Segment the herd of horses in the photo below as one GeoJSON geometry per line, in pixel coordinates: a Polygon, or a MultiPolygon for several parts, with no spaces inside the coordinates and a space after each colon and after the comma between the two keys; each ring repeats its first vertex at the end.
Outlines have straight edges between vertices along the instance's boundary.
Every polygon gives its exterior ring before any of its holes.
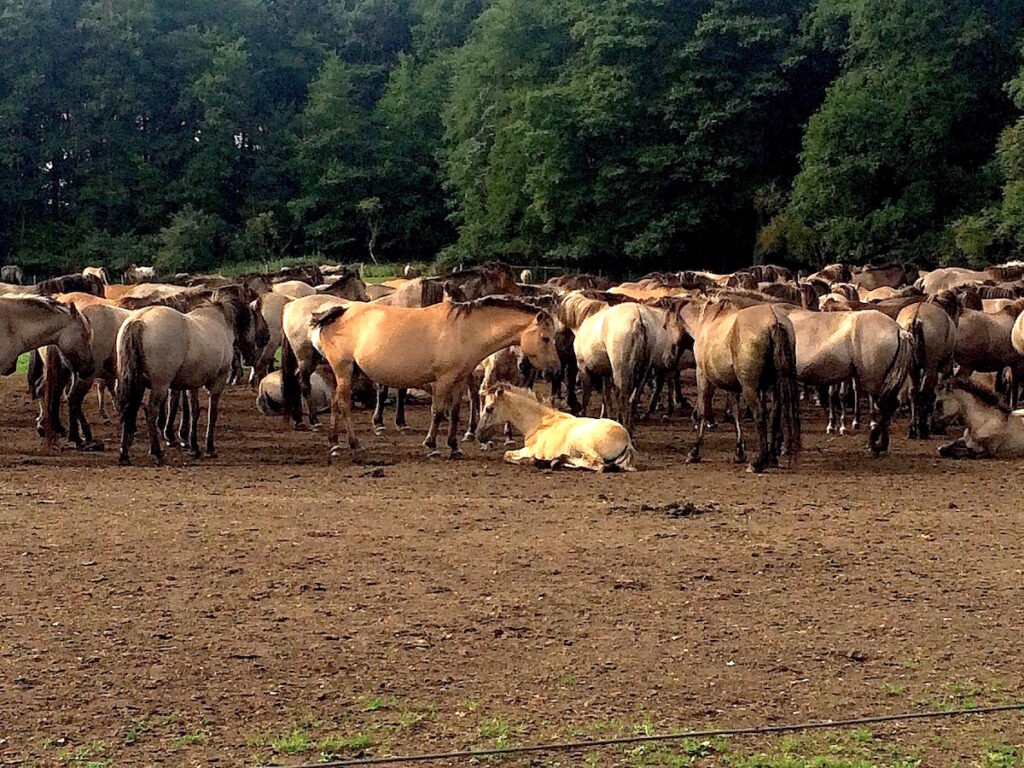
{"type": "Polygon", "coordinates": [[[159,283],[143,268],[132,274],[143,281],[111,285],[101,267],[27,286],[0,282],[0,372],[11,374],[20,355],[30,351],[29,390],[40,401],[39,433],[55,445],[64,434],[80,450],[101,450],[85,414],[85,397],[96,386],[101,418],[107,422],[106,399],[116,402],[121,427],[120,463],[129,464],[141,410],[153,459],[162,463],[165,446],[181,446],[195,457],[216,456],[215,429],[224,388],[243,383],[245,365],[261,412],[280,415],[296,429],[318,428],[320,414],[330,410],[329,456],[339,456],[342,429],[355,461],[363,454],[352,417],[354,402],[372,407],[371,426],[381,434],[390,390],[395,390],[395,426],[404,430],[407,391],[428,392],[432,413],[424,445],[433,456],[443,423],[449,456],[462,456],[461,442],[477,440],[486,450],[495,431],[523,435],[524,448],[504,454],[508,462],[602,470],[634,469],[637,453],[633,440],[637,422],[664,408],[664,419],[685,405],[681,381],[694,374],[697,396],[692,411],[697,438],[685,461],[700,462],[706,430],[715,426],[714,394],[723,392],[736,435],[734,460],[755,473],[796,460],[801,450],[801,409],[817,405],[827,410],[829,434],[859,428],[863,401],[869,411],[868,448],[875,457],[888,452],[893,419],[902,407],[910,411],[908,438],[923,440],[956,424],[964,434],[939,448],[943,456],[962,458],[1024,455],[1024,412],[1015,411],[1024,385],[1024,263],[1010,263],[979,271],[955,268],[921,271],[903,263],[853,268],[837,263],[803,278],[779,266],[756,266],[725,275],[702,272],[657,273],[616,285],[597,275],[565,274],[540,285],[500,263],[488,263],[439,277],[419,276],[367,284],[350,268],[315,265],[229,279],[218,275],[182,275],[159,283]],[[209,396],[204,446],[199,445],[200,390],[209,396]],[[532,389],[541,378],[550,383],[551,398],[543,401],[532,389]],[[459,439],[462,402],[469,403],[469,428],[459,439]],[[757,438],[748,460],[745,432],[749,421],[757,438]],[[596,392],[601,395],[600,417],[590,417],[596,392]]]}

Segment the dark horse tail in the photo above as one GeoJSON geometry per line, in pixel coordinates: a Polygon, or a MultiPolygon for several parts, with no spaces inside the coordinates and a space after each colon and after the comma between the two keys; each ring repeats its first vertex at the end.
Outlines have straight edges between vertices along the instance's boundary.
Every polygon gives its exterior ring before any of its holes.
{"type": "Polygon", "coordinates": [[[294,420],[297,424],[301,422],[302,412],[301,393],[298,370],[298,361],[288,337],[287,333],[283,333],[281,345],[281,393],[282,397],[281,410],[286,420],[294,420]]]}
{"type": "Polygon", "coordinates": [[[802,448],[800,418],[800,407],[799,392],[796,373],[795,340],[791,331],[777,320],[771,330],[771,345],[772,365],[775,376],[774,387],[776,399],[776,406],[788,456],[791,463],[795,462],[802,448]]]}
{"type": "Polygon", "coordinates": [[[123,429],[130,435],[135,435],[137,414],[142,402],[147,384],[142,338],[145,325],[139,320],[127,320],[119,334],[117,344],[117,392],[118,404],[123,429]]]}

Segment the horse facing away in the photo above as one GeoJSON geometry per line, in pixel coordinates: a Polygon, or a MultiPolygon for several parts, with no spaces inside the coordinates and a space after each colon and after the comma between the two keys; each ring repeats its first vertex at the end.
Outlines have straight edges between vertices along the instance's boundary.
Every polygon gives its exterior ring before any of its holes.
{"type": "Polygon", "coordinates": [[[504,460],[511,463],[539,463],[554,466],[562,465],[602,472],[613,470],[633,471],[637,452],[625,427],[614,421],[573,416],[543,403],[529,390],[507,385],[499,385],[482,393],[482,414],[477,429],[477,437],[483,444],[487,439],[489,432],[505,423],[510,423],[525,436],[525,447],[517,451],[506,451],[504,460]]]}
{"type": "MultiPolygon", "coordinates": [[[[748,472],[761,472],[777,461],[779,444],[784,436],[786,452],[790,462],[795,461],[800,450],[800,428],[799,397],[796,379],[796,346],[793,325],[777,305],[759,304],[744,307],[731,297],[691,302],[679,311],[686,330],[694,339],[694,353],[697,369],[699,431],[697,441],[687,458],[688,463],[698,462],[714,391],[719,388],[742,396],[753,413],[758,434],[758,454],[748,466],[748,472]],[[772,435],[769,441],[769,392],[774,392],[775,402],[771,416],[772,435]]],[[[736,401],[733,410],[736,432],[736,463],[743,463],[746,459],[741,426],[741,409],[736,401]]]]}
{"type": "Polygon", "coordinates": [[[270,338],[257,301],[248,304],[229,294],[217,293],[210,301],[186,314],[168,307],[155,306],[136,311],[121,326],[117,338],[118,395],[122,425],[120,464],[130,464],[129,450],[135,434],[137,415],[147,388],[151,390],[145,411],[150,436],[151,454],[158,465],[163,463],[163,455],[157,422],[160,409],[166,403],[170,389],[188,391],[191,417],[190,446],[192,456],[198,458],[200,454],[198,443],[199,387],[205,387],[210,394],[206,438],[206,455],[211,458],[216,456],[213,436],[218,414],[218,404],[232,366],[236,346],[248,363],[254,363],[270,338]]]}
{"type": "Polygon", "coordinates": [[[948,420],[961,415],[967,427],[962,437],[940,446],[939,454],[947,458],[973,458],[1018,457],[1024,456],[1024,413],[1017,411],[1012,412],[1004,406],[996,393],[968,380],[957,380],[951,384],[949,392],[939,399],[938,407],[944,418],[948,420]]]}
{"type": "Polygon", "coordinates": [[[515,298],[494,296],[464,303],[447,300],[426,308],[391,307],[371,303],[332,307],[313,315],[313,344],[331,365],[337,384],[333,399],[330,435],[331,455],[338,454],[339,421],[343,419],[354,458],[358,456],[360,446],[351,420],[351,389],[354,366],[358,366],[369,378],[381,385],[399,388],[421,387],[432,383],[432,419],[424,444],[435,456],[437,430],[447,411],[449,419],[447,443],[453,458],[461,456],[457,435],[462,389],[478,364],[489,355],[516,342],[541,368],[557,365],[553,318],[546,312],[515,298]]]}

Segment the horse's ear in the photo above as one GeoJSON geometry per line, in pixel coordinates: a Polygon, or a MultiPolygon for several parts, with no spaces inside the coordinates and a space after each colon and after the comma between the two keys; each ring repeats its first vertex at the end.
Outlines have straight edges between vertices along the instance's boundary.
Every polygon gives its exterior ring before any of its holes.
{"type": "Polygon", "coordinates": [[[72,317],[76,317],[80,315],[80,313],[74,302],[71,302],[67,305],[69,310],[72,317]]]}
{"type": "Polygon", "coordinates": [[[548,317],[547,313],[543,311],[539,311],[536,316],[536,323],[543,323],[548,317]]]}
{"type": "Polygon", "coordinates": [[[505,394],[505,389],[504,385],[500,384],[495,387],[493,391],[495,396],[500,397],[505,394]]]}

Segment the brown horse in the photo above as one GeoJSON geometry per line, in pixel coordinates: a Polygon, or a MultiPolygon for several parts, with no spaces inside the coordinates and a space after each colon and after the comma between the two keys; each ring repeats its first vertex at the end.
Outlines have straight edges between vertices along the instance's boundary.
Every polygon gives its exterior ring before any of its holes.
{"type": "MultiPolygon", "coordinates": [[[[777,449],[784,435],[789,461],[795,460],[800,450],[799,397],[796,380],[796,360],[795,337],[792,325],[784,312],[774,305],[765,304],[742,307],[740,302],[729,297],[691,302],[679,314],[687,331],[693,338],[697,371],[699,431],[697,441],[687,459],[688,464],[698,462],[714,391],[718,388],[741,395],[754,414],[759,444],[758,454],[747,470],[759,473],[777,460],[777,449]],[[775,394],[772,435],[769,442],[769,391],[775,394]]],[[[737,401],[733,408],[736,431],[736,462],[746,461],[740,421],[741,409],[737,401]]]]}
{"type": "Polygon", "coordinates": [[[332,402],[330,441],[332,455],[338,452],[339,419],[344,420],[351,449],[356,456],[360,448],[351,419],[351,382],[355,365],[380,384],[399,388],[420,387],[432,383],[432,423],[423,444],[435,455],[437,430],[447,411],[449,417],[448,446],[453,457],[461,456],[457,433],[462,389],[478,364],[490,354],[516,343],[543,367],[557,364],[553,320],[547,312],[512,297],[487,297],[473,302],[461,303],[447,301],[425,308],[392,307],[375,304],[353,304],[330,308],[314,315],[313,344],[330,364],[338,382],[332,402]]]}

